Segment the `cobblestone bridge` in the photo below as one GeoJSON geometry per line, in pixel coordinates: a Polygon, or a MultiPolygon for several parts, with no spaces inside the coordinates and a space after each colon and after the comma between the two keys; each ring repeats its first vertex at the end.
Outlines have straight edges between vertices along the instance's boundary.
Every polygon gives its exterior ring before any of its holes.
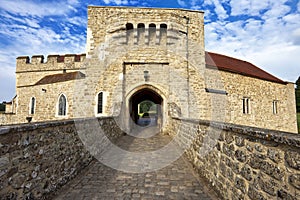
{"type": "Polygon", "coordinates": [[[295,200],[300,199],[300,136],[296,134],[236,125],[189,119],[172,118],[171,125],[168,129],[167,135],[159,134],[151,137],[152,129],[139,130],[132,135],[125,135],[114,118],[108,118],[69,120],[26,124],[0,127],[0,200],[37,199],[180,199],[247,199],[251,200],[262,199],[288,199],[295,200]],[[111,146],[120,148],[123,152],[114,151],[110,152],[111,146]],[[100,129],[104,131],[104,135],[98,134],[100,129]],[[104,164],[111,160],[110,167],[104,164]]]}
{"type": "MultiPolygon", "coordinates": [[[[218,199],[212,190],[206,187],[206,182],[195,174],[191,165],[183,155],[168,166],[156,171],[141,173],[127,173],[113,169],[104,165],[96,159],[89,165],[87,170],[82,173],[68,184],[60,190],[59,194],[54,199],[58,200],[75,199],[85,199],[89,200],[94,199],[195,199],[200,200],[218,199]]],[[[134,152],[141,152],[154,151],[164,146],[169,143],[171,139],[169,136],[157,135],[148,139],[138,138],[127,135],[119,139],[117,143],[118,146],[127,151],[134,152]]],[[[133,159],[128,165],[138,165],[133,159]]]]}

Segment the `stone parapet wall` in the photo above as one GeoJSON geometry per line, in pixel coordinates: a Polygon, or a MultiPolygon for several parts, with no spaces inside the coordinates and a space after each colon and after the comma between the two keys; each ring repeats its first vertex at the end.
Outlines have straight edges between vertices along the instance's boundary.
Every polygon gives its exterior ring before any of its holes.
{"type": "Polygon", "coordinates": [[[44,56],[40,55],[36,55],[31,57],[31,59],[27,56],[18,57],[16,64],[16,87],[29,86],[34,85],[38,81],[44,77],[48,75],[63,73],[63,71],[70,72],[77,71],[84,68],[83,66],[85,61],[86,55],[84,54],[74,55],[76,54],[68,54],[64,55],[48,55],[46,63],[44,60],[44,56]]]}
{"type": "Polygon", "coordinates": [[[176,136],[177,140],[181,147],[186,148],[186,154],[196,170],[201,176],[206,178],[220,195],[225,199],[300,199],[300,136],[296,134],[236,125],[197,120],[173,118],[172,123],[173,126],[169,127],[171,135],[176,136]]]}
{"type": "Polygon", "coordinates": [[[10,124],[12,124],[12,121],[15,119],[16,115],[11,113],[0,113],[0,126],[10,124]]]}
{"type": "MultiPolygon", "coordinates": [[[[41,199],[52,194],[74,177],[84,168],[88,165],[93,158],[86,148],[78,135],[75,124],[73,120],[65,120],[63,121],[56,121],[44,123],[36,123],[12,126],[4,126],[0,127],[0,145],[1,149],[0,154],[0,199],[41,199]]],[[[118,138],[122,133],[112,118],[98,118],[99,122],[105,131],[106,136],[112,140],[118,138]]],[[[99,138],[102,142],[102,151],[107,147],[107,143],[99,138]]],[[[81,123],[85,123],[89,120],[76,120],[81,123]]]]}
{"type": "Polygon", "coordinates": [[[74,55],[76,54],[67,54],[65,55],[49,55],[47,56],[47,60],[48,61],[44,62],[44,56],[42,55],[36,55],[32,56],[30,60],[29,56],[22,56],[17,58],[17,65],[16,72],[18,73],[22,72],[35,71],[49,70],[68,69],[80,68],[80,63],[84,62],[86,55],[84,54],[74,55]]]}
{"type": "MultiPolygon", "coordinates": [[[[189,33],[192,40],[204,47],[203,28],[204,23],[203,20],[203,12],[199,11],[184,10],[178,9],[141,8],[127,7],[111,7],[89,6],[88,10],[87,44],[87,53],[88,55],[102,43],[105,42],[105,36],[110,35],[117,35],[122,41],[126,41],[126,39],[122,33],[126,28],[126,23],[132,23],[134,29],[138,29],[138,24],[142,23],[146,25],[145,28],[148,30],[150,24],[156,24],[158,31],[160,28],[160,24],[166,24],[171,32],[166,35],[171,36],[175,30],[177,37],[180,31],[184,34],[189,33]],[[189,25],[187,29],[187,24],[189,25]]],[[[138,34],[135,30],[132,34],[135,38],[128,43],[137,43],[138,34]]],[[[168,37],[167,43],[175,42],[172,37],[168,37]]],[[[156,43],[159,40],[159,30],[156,34],[156,43]]],[[[147,38],[148,33],[145,33],[145,42],[149,41],[147,38]]]]}

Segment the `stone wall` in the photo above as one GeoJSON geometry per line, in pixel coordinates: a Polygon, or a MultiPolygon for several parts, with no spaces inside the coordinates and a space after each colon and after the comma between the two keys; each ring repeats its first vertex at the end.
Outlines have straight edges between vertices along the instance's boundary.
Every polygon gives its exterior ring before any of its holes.
{"type": "Polygon", "coordinates": [[[218,123],[214,122],[173,118],[170,132],[176,139],[180,146],[186,149],[186,154],[196,170],[200,175],[208,180],[216,191],[225,199],[249,199],[253,200],[260,199],[300,199],[300,136],[290,133],[235,125],[218,123]]]}
{"type": "MultiPolygon", "coordinates": [[[[248,126],[253,126],[268,129],[274,129],[276,130],[297,133],[295,100],[294,85],[293,83],[282,84],[245,76],[234,73],[219,71],[224,85],[224,90],[229,94],[224,98],[226,101],[226,112],[225,110],[226,118],[226,122],[248,126]],[[244,114],[242,109],[243,107],[242,101],[244,97],[249,98],[249,114],[244,114]],[[273,113],[273,101],[277,101],[277,113],[273,113]]],[[[213,69],[209,76],[209,77],[213,76],[213,69]]],[[[217,107],[216,109],[221,110],[217,107]]]]}
{"type": "Polygon", "coordinates": [[[35,55],[31,57],[31,59],[27,56],[22,56],[17,58],[16,67],[16,87],[28,86],[33,85],[43,77],[48,75],[62,73],[64,69],[68,72],[75,71],[81,69],[85,59],[85,54],[76,55],[72,54],[65,55],[47,55],[47,61],[44,60],[44,56],[40,55],[35,55]]]}
{"type": "Polygon", "coordinates": [[[87,115],[75,116],[76,109],[79,109],[82,104],[86,103],[84,97],[82,96],[78,99],[75,98],[79,89],[76,87],[85,79],[77,79],[63,82],[27,87],[17,88],[18,98],[17,110],[17,114],[11,118],[10,124],[21,123],[27,123],[26,117],[32,117],[32,122],[69,119],[78,118],[82,118],[87,115]],[[67,104],[66,115],[62,116],[58,116],[58,106],[59,98],[61,94],[65,95],[67,100],[67,104]],[[30,103],[33,96],[35,99],[35,113],[33,114],[30,113],[30,103]]]}
{"type": "Polygon", "coordinates": [[[170,114],[173,110],[169,105],[177,107],[180,112],[180,117],[227,122],[236,124],[281,130],[297,133],[294,88],[292,83],[281,84],[226,71],[221,71],[205,66],[204,31],[204,12],[178,9],[165,9],[122,7],[104,7],[90,6],[88,10],[87,45],[87,58],[85,54],[75,55],[48,55],[46,63],[43,56],[21,57],[17,58],[16,78],[17,82],[17,97],[14,104],[15,115],[5,116],[5,123],[27,123],[26,117],[32,117],[32,122],[75,118],[96,117],[124,115],[124,126],[130,126],[129,119],[132,111],[130,99],[138,90],[147,89],[157,93],[163,100],[161,104],[163,119],[163,126],[168,126],[170,114]],[[35,83],[47,75],[62,74],[68,72],[80,71],[85,78],[74,80],[64,80],[40,84],[35,83]],[[67,97],[67,115],[58,117],[58,100],[61,93],[67,97]],[[99,92],[103,92],[103,113],[97,113],[98,96],[99,92]],[[245,97],[249,98],[249,113],[243,113],[243,101],[245,97]],[[30,111],[30,101],[33,96],[36,101],[36,110],[33,115],[30,111]],[[273,104],[276,100],[278,113],[273,113],[273,104]],[[143,75],[147,70],[149,76],[147,81],[143,75]]]}
{"type": "MultiPolygon", "coordinates": [[[[36,123],[14,126],[5,126],[0,127],[0,145],[1,149],[0,154],[0,199],[40,199],[53,193],[59,188],[79,173],[82,169],[88,165],[93,158],[87,150],[77,132],[77,127],[73,120],[66,120],[43,123],[36,123]]],[[[99,122],[107,137],[113,140],[119,137],[122,133],[112,118],[98,118],[99,122]]],[[[102,143],[102,149],[97,149],[102,151],[108,146],[102,138],[98,138],[102,143]]],[[[77,122],[83,124],[88,122],[88,120],[77,120],[77,122]]]]}

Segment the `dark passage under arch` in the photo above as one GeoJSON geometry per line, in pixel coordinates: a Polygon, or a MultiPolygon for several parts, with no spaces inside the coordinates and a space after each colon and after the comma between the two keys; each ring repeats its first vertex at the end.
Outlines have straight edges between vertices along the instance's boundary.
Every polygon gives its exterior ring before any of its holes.
{"type": "MultiPolygon", "coordinates": [[[[136,124],[142,120],[148,120],[142,118],[151,118],[153,126],[154,125],[156,125],[158,120],[162,120],[162,106],[163,100],[161,96],[154,91],[148,88],[145,88],[138,91],[132,95],[129,101],[129,109],[131,120],[136,124]],[[153,102],[154,106],[146,112],[143,110],[144,113],[139,112],[140,110],[140,104],[145,101],[149,102],[153,102]],[[154,124],[153,120],[155,120],[154,124]]],[[[148,124],[143,124],[145,125],[147,125],[148,124]]],[[[141,125],[143,125],[142,124],[138,124],[141,125]]]]}

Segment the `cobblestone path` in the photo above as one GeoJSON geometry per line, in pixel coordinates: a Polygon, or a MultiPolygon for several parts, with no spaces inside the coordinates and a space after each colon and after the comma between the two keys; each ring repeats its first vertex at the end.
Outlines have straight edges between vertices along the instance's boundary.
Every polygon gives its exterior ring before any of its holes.
{"type": "MultiPolygon", "coordinates": [[[[85,171],[80,174],[73,180],[62,188],[54,199],[58,200],[77,199],[86,199],[90,200],[103,199],[184,199],[195,199],[200,200],[217,199],[213,191],[208,189],[203,181],[196,176],[193,172],[192,166],[185,159],[183,155],[181,157],[166,167],[152,172],[136,173],[128,173],[113,169],[102,164],[97,160],[92,161],[85,171]]],[[[170,142],[171,138],[168,136],[157,135],[148,139],[142,138],[138,138],[127,135],[120,139],[117,143],[118,146],[125,150],[133,152],[141,152],[152,151],[160,148],[170,142]]]]}

